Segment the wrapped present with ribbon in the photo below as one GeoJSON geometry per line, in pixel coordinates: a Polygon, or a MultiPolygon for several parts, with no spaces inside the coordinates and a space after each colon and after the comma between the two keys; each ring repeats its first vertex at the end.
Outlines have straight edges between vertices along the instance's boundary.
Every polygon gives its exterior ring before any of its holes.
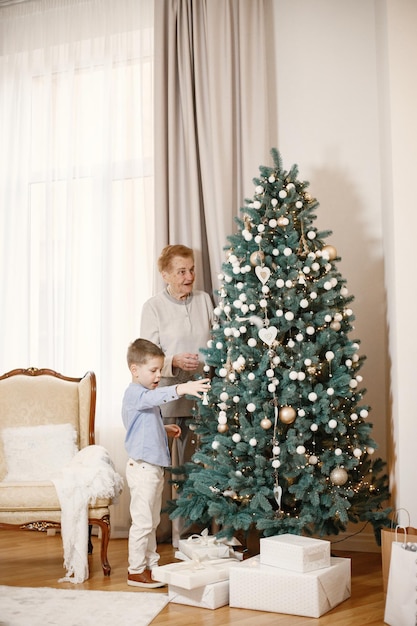
{"type": "Polygon", "coordinates": [[[170,564],[153,568],[152,575],[155,580],[186,589],[190,590],[216,582],[228,580],[230,567],[236,564],[236,559],[231,559],[222,558],[218,559],[193,560],[170,564]]]}
{"type": "Polygon", "coordinates": [[[240,542],[233,537],[232,540],[222,539],[217,540],[216,536],[210,535],[208,529],[204,529],[200,535],[194,534],[186,539],[180,539],[178,545],[178,549],[181,554],[190,559],[196,559],[200,560],[209,559],[218,559],[234,557],[233,547],[240,545],[240,542]]]}

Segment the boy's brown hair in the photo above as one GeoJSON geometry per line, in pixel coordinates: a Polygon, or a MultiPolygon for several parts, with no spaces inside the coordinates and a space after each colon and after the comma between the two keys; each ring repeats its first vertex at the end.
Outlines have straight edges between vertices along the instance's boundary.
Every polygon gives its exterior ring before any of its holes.
{"type": "Polygon", "coordinates": [[[149,358],[154,357],[165,357],[164,353],[161,348],[152,342],[145,339],[138,338],[129,345],[127,353],[127,362],[129,367],[133,364],[137,364],[139,365],[145,363],[149,358]]]}

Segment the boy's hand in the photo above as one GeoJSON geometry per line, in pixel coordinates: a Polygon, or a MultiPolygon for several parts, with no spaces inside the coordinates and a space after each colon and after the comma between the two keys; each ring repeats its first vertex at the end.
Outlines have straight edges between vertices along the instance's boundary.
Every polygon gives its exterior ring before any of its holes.
{"type": "Polygon", "coordinates": [[[168,437],[177,438],[181,435],[181,428],[179,425],[175,424],[169,424],[164,426],[168,437]]]}
{"type": "Polygon", "coordinates": [[[177,393],[179,396],[188,395],[192,395],[196,397],[201,398],[201,394],[207,392],[210,388],[210,381],[209,377],[204,379],[201,379],[189,381],[188,382],[177,385],[177,393]]]}

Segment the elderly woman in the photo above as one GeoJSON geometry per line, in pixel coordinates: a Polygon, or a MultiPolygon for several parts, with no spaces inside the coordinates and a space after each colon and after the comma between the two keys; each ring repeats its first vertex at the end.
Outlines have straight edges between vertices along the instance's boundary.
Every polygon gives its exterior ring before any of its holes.
{"type": "MultiPolygon", "coordinates": [[[[148,300],[144,305],[142,311],[140,335],[161,347],[165,355],[165,359],[160,386],[179,384],[191,379],[197,374],[203,374],[203,365],[199,356],[199,348],[206,346],[209,338],[213,315],[213,305],[210,297],[205,291],[193,290],[195,278],[194,254],[192,249],[182,245],[168,245],[162,251],[158,260],[158,268],[166,285],[165,289],[148,300]]],[[[193,452],[193,447],[186,422],[190,417],[194,401],[183,398],[161,407],[165,423],[175,423],[181,426],[182,436],[173,443],[172,457],[173,465],[181,465],[190,459],[193,452]]],[[[174,546],[178,538],[179,531],[173,523],[172,535],[174,546]]]]}

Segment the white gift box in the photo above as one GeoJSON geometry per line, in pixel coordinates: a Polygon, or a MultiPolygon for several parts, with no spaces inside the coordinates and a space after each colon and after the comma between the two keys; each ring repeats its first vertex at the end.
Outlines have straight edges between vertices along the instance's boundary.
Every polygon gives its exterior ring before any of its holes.
{"type": "Polygon", "coordinates": [[[194,561],[186,561],[157,567],[152,570],[152,575],[155,580],[186,589],[190,590],[210,584],[219,581],[228,580],[230,567],[237,562],[235,559],[212,559],[214,560],[194,561]]]}
{"type": "Polygon", "coordinates": [[[180,539],[178,543],[178,550],[189,558],[192,559],[204,559],[213,558],[211,559],[228,558],[230,555],[230,550],[229,545],[220,541],[217,541],[215,536],[211,536],[203,531],[201,535],[192,535],[186,539],[180,539]]]}
{"type": "Polygon", "coordinates": [[[229,581],[225,580],[188,590],[174,585],[168,585],[168,597],[170,602],[188,605],[202,608],[215,609],[227,605],[229,601],[229,581]]]}
{"type": "Polygon", "coordinates": [[[260,562],[266,565],[275,566],[280,568],[298,572],[308,572],[318,569],[330,567],[330,542],[328,541],[290,534],[283,534],[276,536],[260,538],[260,562]]]}
{"type": "Polygon", "coordinates": [[[349,597],[351,593],[351,559],[339,558],[332,558],[330,567],[305,573],[296,572],[262,564],[258,555],[235,565],[230,569],[229,592],[229,605],[233,607],[273,612],[317,618],[324,614],[349,597]]]}

